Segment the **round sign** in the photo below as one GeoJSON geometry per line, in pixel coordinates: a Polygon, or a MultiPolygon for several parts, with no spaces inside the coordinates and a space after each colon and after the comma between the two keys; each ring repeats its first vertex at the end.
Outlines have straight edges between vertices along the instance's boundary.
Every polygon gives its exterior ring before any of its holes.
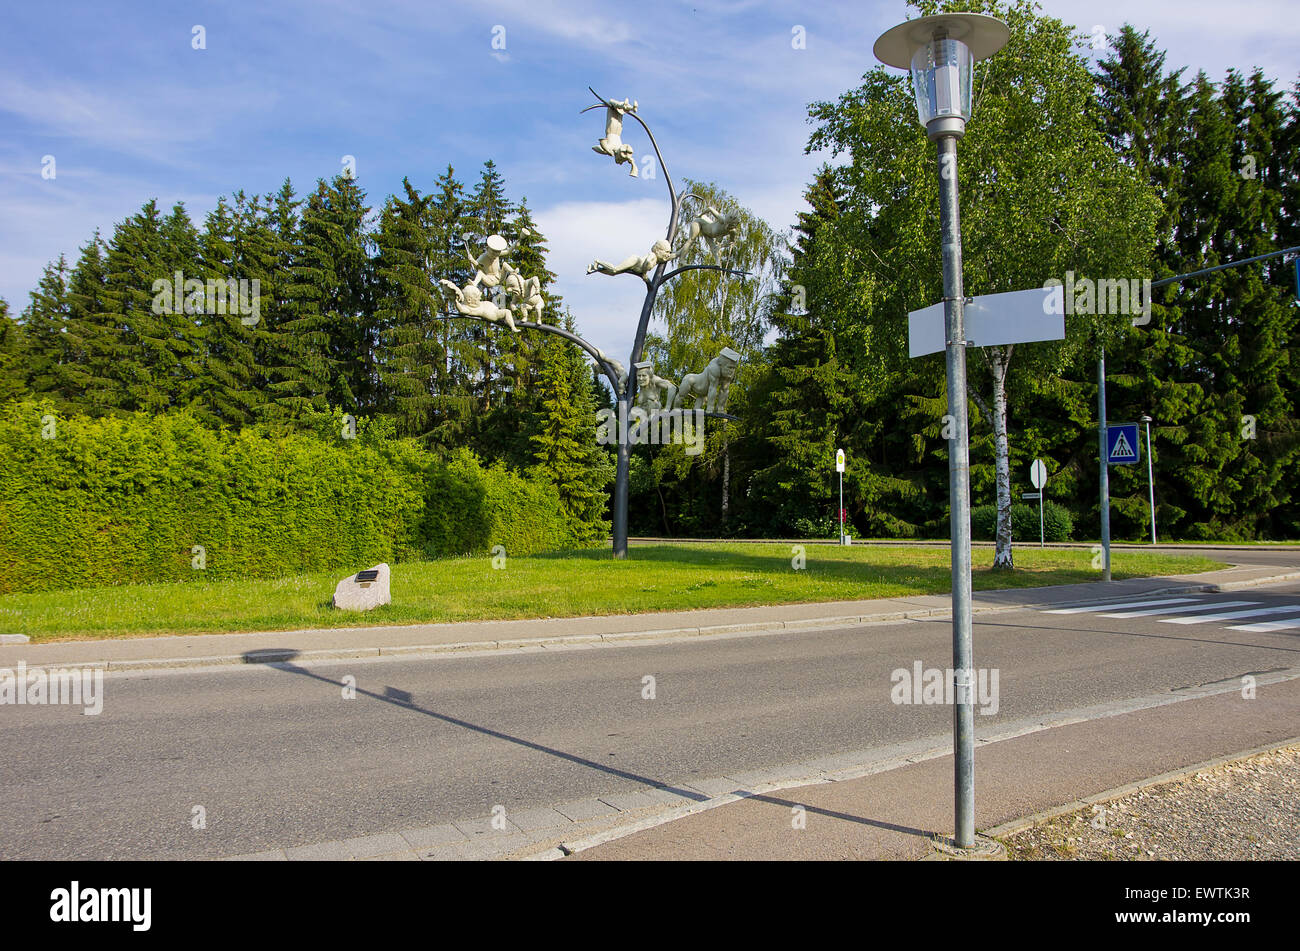
{"type": "Polygon", "coordinates": [[[1041,490],[1044,486],[1047,480],[1047,473],[1045,465],[1041,459],[1035,459],[1030,468],[1031,481],[1034,487],[1041,490]]]}

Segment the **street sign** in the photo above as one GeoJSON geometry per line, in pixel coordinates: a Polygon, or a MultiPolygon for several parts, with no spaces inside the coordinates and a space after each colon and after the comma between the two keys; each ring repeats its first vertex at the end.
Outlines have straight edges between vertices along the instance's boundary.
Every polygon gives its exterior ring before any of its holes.
{"type": "Polygon", "coordinates": [[[1036,500],[1042,498],[1042,492],[1034,492],[1032,493],[1022,493],[1022,499],[1027,500],[1036,500]]]}
{"type": "Polygon", "coordinates": [[[1138,423],[1107,425],[1107,462],[1112,465],[1117,464],[1130,464],[1138,462],[1140,457],[1140,444],[1137,433],[1138,429],[1138,423]]]}
{"type": "Polygon", "coordinates": [[[842,473],[845,471],[845,454],[843,450],[839,448],[836,455],[836,471],[842,473]]]}
{"type": "Polygon", "coordinates": [[[1045,465],[1041,459],[1035,459],[1031,466],[1031,481],[1034,487],[1041,490],[1047,482],[1047,473],[1045,465]]]}
{"type": "MultiPolygon", "coordinates": [[[[1065,339],[1063,288],[1056,286],[974,297],[967,302],[964,309],[964,333],[973,346],[983,347],[1027,342],[1065,339]]],[[[943,303],[909,313],[909,350],[911,358],[945,350],[947,342],[943,303]]]]}

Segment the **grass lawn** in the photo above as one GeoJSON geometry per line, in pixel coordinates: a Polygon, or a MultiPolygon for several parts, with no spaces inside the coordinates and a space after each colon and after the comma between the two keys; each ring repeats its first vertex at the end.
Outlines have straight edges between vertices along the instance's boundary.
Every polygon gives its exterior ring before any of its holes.
{"type": "MultiPolygon", "coordinates": [[[[950,568],[947,550],[931,548],[806,546],[806,568],[794,571],[790,544],[633,544],[626,561],[615,561],[606,549],[507,559],[504,569],[493,570],[489,556],[397,564],[392,568],[392,604],[363,614],[331,610],[330,601],[341,570],[266,580],[230,580],[128,585],[0,596],[0,633],[25,633],[35,641],[540,617],[558,617],[877,598],[949,592],[950,568]]],[[[1016,549],[1017,570],[992,572],[993,549],[979,548],[973,552],[975,589],[1039,586],[1099,580],[1088,549],[1016,549]]],[[[1123,550],[1111,552],[1114,578],[1197,572],[1224,566],[1211,560],[1123,550]]]]}

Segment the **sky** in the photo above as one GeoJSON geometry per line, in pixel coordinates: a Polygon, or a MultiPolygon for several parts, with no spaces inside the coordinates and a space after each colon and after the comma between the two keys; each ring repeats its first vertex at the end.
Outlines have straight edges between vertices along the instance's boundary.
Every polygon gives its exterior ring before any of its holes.
{"type": "MultiPolygon", "coordinates": [[[[614,355],[630,351],[644,286],[631,278],[585,274],[590,261],[645,253],[666,228],[669,208],[663,168],[636,179],[590,148],[603,133],[604,112],[579,113],[594,101],[588,86],[610,99],[632,98],[655,135],[671,177],[715,182],[780,231],[792,225],[813,172],[828,156],[806,154],[809,103],[837,98],[877,65],[871,51],[878,34],[916,13],[901,0],[626,2],[619,0],[514,0],[455,3],[444,0],[229,0],[181,4],[143,0],[121,4],[51,1],[8,5],[0,42],[0,296],[20,313],[46,264],[63,252],[72,260],[97,227],[105,235],[152,197],[166,210],[180,200],[199,226],[221,195],[274,192],[288,176],[301,195],[341,171],[348,155],[375,209],[407,178],[426,192],[448,165],[471,188],[487,158],[496,163],[513,201],[525,198],[550,246],[549,266],[582,334],[614,355]]],[[[1300,77],[1300,0],[1042,0],[1043,10],[1091,34],[1131,23],[1168,51],[1167,65],[1203,69],[1216,81],[1232,66],[1248,71],[1256,66],[1288,88],[1300,77]]],[[[630,121],[624,127],[639,164],[650,149],[643,132],[630,121]]]]}

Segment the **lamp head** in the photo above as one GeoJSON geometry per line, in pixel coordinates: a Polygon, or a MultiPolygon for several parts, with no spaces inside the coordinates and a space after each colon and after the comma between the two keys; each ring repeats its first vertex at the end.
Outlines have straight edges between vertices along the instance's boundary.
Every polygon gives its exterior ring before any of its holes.
{"type": "Polygon", "coordinates": [[[932,141],[949,134],[961,138],[972,109],[973,64],[991,56],[1005,45],[1011,35],[1003,21],[982,14],[947,13],[910,20],[887,31],[874,44],[874,54],[887,65],[910,70],[919,119],[932,141]]]}

